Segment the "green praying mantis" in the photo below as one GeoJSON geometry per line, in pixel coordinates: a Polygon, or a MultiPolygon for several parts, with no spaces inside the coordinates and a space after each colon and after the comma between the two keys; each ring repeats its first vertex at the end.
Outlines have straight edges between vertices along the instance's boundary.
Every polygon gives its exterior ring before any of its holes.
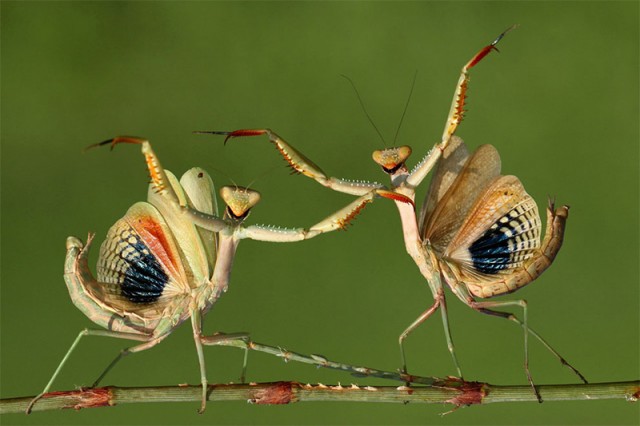
{"type": "MultiPolygon", "coordinates": [[[[462,371],[456,355],[449,325],[443,281],[464,304],[481,313],[501,317],[516,322],[524,329],[524,366],[527,378],[538,400],[542,402],[529,370],[528,337],[533,335],[556,357],[586,383],[586,379],[538,334],[528,326],[528,308],[525,300],[488,301],[480,300],[513,292],[535,280],[550,266],[562,245],[569,208],[565,206],[556,208],[550,199],[547,211],[547,229],[541,242],[541,223],[537,206],[516,176],[502,176],[500,156],[492,145],[483,145],[471,154],[462,140],[454,134],[463,118],[469,79],[469,71],[493,50],[498,42],[514,27],[510,27],[477,53],[462,67],[441,139],[410,172],[405,163],[413,151],[408,145],[373,151],[372,158],[390,178],[391,184],[388,190],[412,200],[395,199],[401,220],[406,251],[412,258],[427,281],[434,300],[432,305],[421,314],[398,336],[403,372],[407,372],[404,342],[408,335],[440,309],[447,345],[458,375],[462,378],[462,371]],[[416,189],[435,166],[436,170],[421,209],[416,211],[414,202],[416,189]],[[495,309],[519,307],[523,310],[523,320],[510,313],[495,309]]],[[[299,151],[270,129],[248,129],[229,132],[212,131],[198,132],[225,135],[226,140],[237,137],[266,135],[293,169],[332,190],[362,197],[370,191],[387,189],[380,185],[331,177],[299,151]]]]}
{"type": "MultiPolygon", "coordinates": [[[[213,182],[207,172],[197,167],[188,170],[179,180],[161,165],[149,142],[143,139],[125,136],[108,140],[97,145],[140,144],[151,178],[147,202],[137,202],[111,227],[100,249],[97,268],[97,279],[93,277],[87,262],[93,235],[89,235],[86,245],[76,237],[68,237],[64,276],[73,303],[90,319],[105,329],[85,329],[81,331],[65,355],[42,392],[32,400],[27,409],[28,414],[36,402],[47,392],[83,336],[102,336],[138,341],[138,345],[122,350],[91,386],[96,387],[114,365],[126,355],[150,349],[162,341],[180,325],[190,319],[199,362],[202,391],[200,414],[206,409],[207,383],[203,346],[224,344],[231,340],[248,338],[247,333],[202,335],[202,322],[205,314],[228,288],[233,262],[239,242],[244,239],[273,242],[297,242],[343,228],[376,196],[394,196],[385,190],[369,192],[310,228],[282,228],[260,225],[243,225],[251,210],[260,201],[260,193],[249,188],[224,186],[220,190],[220,195],[226,206],[222,218],[217,213],[217,204],[213,182]]],[[[242,381],[246,366],[246,353],[242,381]]]]}
{"type": "Polygon", "coordinates": [[[218,214],[213,180],[202,168],[191,168],[180,179],[162,167],[149,142],[140,138],[121,136],[96,145],[139,144],[151,178],[147,201],[134,204],[110,229],[100,249],[96,279],[92,275],[87,262],[93,235],[89,235],[86,244],[76,237],[68,237],[64,277],[73,303],[102,329],[84,329],[79,333],[42,392],[31,401],[27,412],[46,394],[82,338],[89,335],[120,338],[140,343],[120,352],[92,385],[97,386],[105,376],[124,356],[149,349],[161,342],[179,325],[190,319],[199,363],[202,388],[201,413],[206,409],[207,383],[203,346],[227,344],[235,340],[247,340],[248,333],[202,335],[202,318],[228,287],[233,262],[240,239],[274,242],[292,242],[304,240],[345,227],[367,204],[380,197],[391,199],[397,204],[403,228],[405,247],[428,282],[434,301],[399,337],[403,373],[408,371],[403,343],[407,336],[440,308],[448,347],[458,374],[462,376],[449,329],[443,280],[463,303],[480,312],[506,318],[519,324],[524,330],[525,369],[529,383],[540,400],[528,367],[528,336],[532,335],[584,381],[584,377],[528,325],[526,301],[477,301],[512,292],[533,281],[552,263],[562,244],[568,209],[565,205],[556,210],[551,202],[547,211],[547,230],[541,242],[541,224],[536,204],[515,176],[500,176],[500,158],[495,148],[485,145],[470,154],[461,139],[454,135],[463,115],[470,70],[494,49],[508,30],[480,51],[463,67],[441,140],[410,173],[405,163],[412,149],[404,146],[374,151],[373,158],[391,178],[390,187],[329,177],[314,163],[269,129],[209,133],[225,134],[228,138],[266,134],[294,170],[314,179],[328,188],[357,196],[353,202],[311,227],[290,229],[243,224],[260,198],[259,193],[248,188],[224,186],[219,193],[226,206],[223,215],[218,214]],[[420,212],[415,209],[415,190],[435,166],[435,173],[420,212]],[[513,306],[523,307],[523,321],[510,313],[493,310],[513,306]]]}

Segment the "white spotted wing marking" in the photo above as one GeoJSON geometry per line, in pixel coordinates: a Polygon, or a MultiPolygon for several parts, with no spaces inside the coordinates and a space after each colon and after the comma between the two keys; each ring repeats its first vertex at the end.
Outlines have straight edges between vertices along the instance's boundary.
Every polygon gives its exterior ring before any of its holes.
{"type": "Polygon", "coordinates": [[[100,249],[97,267],[98,288],[93,289],[102,293],[103,303],[111,310],[117,313],[148,311],[150,309],[159,310],[170,301],[171,297],[189,290],[182,267],[180,255],[170,230],[154,206],[144,202],[140,202],[133,205],[124,216],[111,227],[100,249]]]}
{"type": "Polygon", "coordinates": [[[474,280],[494,280],[493,275],[509,273],[529,259],[540,246],[541,223],[536,203],[526,192],[516,176],[500,176],[501,161],[497,150],[490,145],[483,145],[470,155],[464,143],[460,138],[454,137],[443,154],[443,158],[437,167],[421,212],[421,235],[431,246],[439,258],[449,263],[462,273],[462,278],[474,280]]]}

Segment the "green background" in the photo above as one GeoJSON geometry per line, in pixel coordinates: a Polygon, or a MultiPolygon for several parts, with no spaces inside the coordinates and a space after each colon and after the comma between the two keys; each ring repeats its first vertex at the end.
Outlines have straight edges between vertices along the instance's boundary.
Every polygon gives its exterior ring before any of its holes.
{"type": "MultiPolygon", "coordinates": [[[[196,164],[210,170],[218,184],[252,184],[264,197],[247,222],[308,227],[351,200],[300,176],[289,177],[282,160],[264,138],[237,140],[224,147],[221,138],[192,135],[192,130],[272,127],[335,177],[387,181],[369,157],[381,144],[341,73],[353,78],[369,111],[388,141],[392,140],[416,69],[418,81],[397,142],[415,148],[411,166],[439,139],[461,65],[509,25],[521,23],[472,74],[467,117],[458,132],[472,148],[491,142],[501,151],[504,173],[517,174],[542,208],[549,193],[572,207],[565,244],[555,264],[537,282],[506,298],[527,298],[531,324],[594,383],[639,378],[639,217],[638,2],[242,2],[1,2],[2,10],[2,308],[1,397],[32,395],[40,391],[79,330],[92,324],[70,302],[62,278],[65,237],[97,231],[99,240],[132,203],[145,198],[147,175],[137,146],[81,152],[85,146],[123,133],[148,137],[166,167],[179,173],[196,164]]],[[[404,249],[398,215],[392,202],[379,201],[367,209],[349,230],[298,244],[241,243],[229,291],[207,316],[206,331],[249,331],[259,341],[306,353],[320,353],[332,359],[391,370],[399,367],[397,336],[432,300],[426,284],[404,249]]],[[[501,404],[463,409],[441,418],[450,406],[308,403],[285,406],[251,406],[243,402],[211,404],[203,417],[196,414],[197,404],[141,404],[102,409],[4,416],[2,424],[394,424],[637,424],[640,406],[622,401],[501,404]]],[[[499,384],[524,384],[521,331],[513,324],[475,313],[450,296],[450,319],[460,361],[467,378],[499,384]]],[[[187,324],[156,348],[123,361],[104,384],[143,386],[198,382],[198,367],[191,332],[187,324]]],[[[454,372],[438,319],[433,319],[407,339],[409,366],[417,374],[445,376],[454,372]]],[[[127,342],[87,337],[74,354],[53,388],[66,389],[88,384],[127,342]]],[[[252,381],[297,380],[304,382],[382,384],[251,353],[248,376],[252,381]]],[[[537,383],[574,383],[577,379],[535,342],[531,343],[531,371],[537,383]]],[[[233,348],[206,348],[210,382],[236,381],[242,354],[233,348]]]]}

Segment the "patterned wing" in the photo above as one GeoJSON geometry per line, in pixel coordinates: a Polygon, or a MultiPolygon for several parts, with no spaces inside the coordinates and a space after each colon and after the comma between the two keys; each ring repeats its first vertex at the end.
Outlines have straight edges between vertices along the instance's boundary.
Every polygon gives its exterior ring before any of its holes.
{"type": "Polygon", "coordinates": [[[118,312],[130,310],[132,305],[140,310],[148,310],[152,304],[154,308],[161,309],[177,295],[190,291],[182,265],[182,261],[171,232],[156,208],[147,203],[140,202],[133,205],[124,216],[111,227],[100,249],[97,267],[97,278],[101,289],[112,309],[118,312]]]}
{"type": "Polygon", "coordinates": [[[522,266],[526,260],[532,257],[540,245],[541,223],[536,203],[526,192],[518,178],[514,176],[499,176],[490,183],[472,207],[465,221],[443,254],[445,260],[458,266],[460,270],[466,277],[486,280],[487,276],[511,273],[513,269],[522,266]]]}
{"type": "MultiPolygon", "coordinates": [[[[433,211],[438,203],[446,193],[462,170],[469,156],[468,150],[462,139],[454,135],[443,153],[441,159],[438,163],[430,184],[429,188],[421,209],[419,223],[421,227],[424,227],[428,219],[432,215],[433,211]]],[[[422,228],[419,234],[424,235],[422,228]]]]}
{"type": "MultiPolygon", "coordinates": [[[[448,189],[438,198],[430,194],[443,192],[436,188],[431,188],[428,198],[438,201],[429,217],[425,216],[422,228],[422,236],[424,240],[429,240],[432,247],[438,254],[442,254],[449,245],[467,217],[474,204],[483,191],[492,180],[500,174],[501,161],[497,151],[492,145],[482,145],[469,157],[464,166],[453,182],[449,183],[454,176],[453,172],[448,172],[450,178],[439,180],[443,184],[449,185],[448,189]]],[[[456,170],[457,166],[453,162],[459,162],[461,155],[451,155],[448,160],[453,164],[441,166],[446,170],[456,170]]],[[[432,206],[427,206],[427,211],[432,206]]]]}

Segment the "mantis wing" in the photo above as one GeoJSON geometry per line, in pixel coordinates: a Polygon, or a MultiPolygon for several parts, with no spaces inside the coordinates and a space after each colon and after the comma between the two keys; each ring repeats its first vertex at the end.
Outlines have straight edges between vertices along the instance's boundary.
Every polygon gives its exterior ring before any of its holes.
{"type": "MultiPolygon", "coordinates": [[[[180,183],[186,195],[190,207],[201,212],[211,215],[218,216],[218,209],[215,194],[215,188],[212,180],[206,171],[198,167],[194,167],[182,175],[180,183]]],[[[197,227],[197,231],[202,241],[206,254],[209,266],[209,271],[213,271],[217,253],[217,234],[209,230],[203,228],[197,227]]]]}
{"type": "Polygon", "coordinates": [[[151,184],[148,191],[148,200],[159,212],[169,228],[181,255],[188,284],[193,288],[201,286],[209,281],[212,271],[209,267],[210,261],[199,232],[193,222],[187,219],[180,206],[188,205],[185,191],[175,175],[168,170],[163,170],[177,198],[173,198],[168,191],[158,192],[155,186],[151,184]]]}
{"type": "MultiPolygon", "coordinates": [[[[418,223],[423,227],[426,223],[426,219],[432,215],[433,211],[438,203],[446,193],[454,181],[460,174],[469,156],[468,150],[462,139],[456,136],[453,136],[443,153],[434,173],[426,196],[420,212],[420,218],[418,223]]],[[[419,232],[424,235],[422,228],[419,232]]]]}
{"type": "Polygon", "coordinates": [[[482,145],[469,157],[457,177],[455,173],[464,155],[462,148],[455,148],[454,154],[449,156],[443,165],[439,166],[438,175],[430,188],[427,198],[428,203],[424,211],[430,211],[431,215],[425,215],[421,228],[423,239],[429,240],[436,253],[442,255],[462,225],[476,201],[490,182],[500,174],[500,158],[496,149],[490,145],[482,145]],[[438,186],[448,187],[445,193],[438,186]],[[435,204],[429,204],[430,200],[435,204]]]}
{"type": "Polygon", "coordinates": [[[483,275],[508,274],[514,269],[522,266],[524,262],[532,257],[540,246],[541,223],[536,203],[526,191],[516,176],[501,176],[494,179],[477,200],[457,233],[444,253],[444,259],[458,265],[463,273],[471,277],[478,277],[483,275]]]}
{"type": "Polygon", "coordinates": [[[149,203],[139,202],[131,207],[124,216],[111,227],[100,249],[97,268],[97,280],[90,291],[105,308],[120,315],[133,314],[145,317],[151,311],[155,311],[158,316],[173,298],[190,290],[182,264],[181,258],[170,229],[156,208],[149,203]]]}

